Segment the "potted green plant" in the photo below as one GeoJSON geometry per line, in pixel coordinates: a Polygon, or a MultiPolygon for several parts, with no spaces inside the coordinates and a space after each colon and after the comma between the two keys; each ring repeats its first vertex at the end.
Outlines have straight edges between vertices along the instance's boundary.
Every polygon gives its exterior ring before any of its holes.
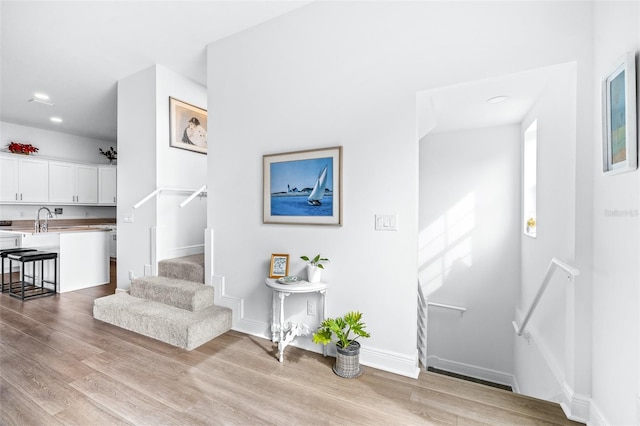
{"type": "Polygon", "coordinates": [[[329,258],[324,258],[319,254],[312,258],[307,257],[309,256],[301,256],[300,258],[308,263],[307,268],[307,273],[308,281],[314,283],[321,281],[321,273],[324,268],[323,262],[330,262],[329,258]]]}
{"type": "Polygon", "coordinates": [[[366,338],[371,336],[365,329],[366,326],[362,320],[362,313],[356,311],[352,311],[341,317],[325,319],[313,336],[313,343],[328,345],[335,336],[337,353],[336,358],[336,363],[333,368],[334,372],[341,377],[350,378],[358,377],[363,373],[359,361],[360,343],[355,340],[361,337],[366,338]]]}

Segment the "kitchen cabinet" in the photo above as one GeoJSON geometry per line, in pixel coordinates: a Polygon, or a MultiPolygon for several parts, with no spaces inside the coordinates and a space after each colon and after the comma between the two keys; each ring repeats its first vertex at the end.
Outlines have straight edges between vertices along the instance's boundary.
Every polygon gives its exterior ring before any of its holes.
{"type": "Polygon", "coordinates": [[[0,230],[0,238],[10,240],[17,237],[19,246],[57,252],[58,258],[57,268],[53,268],[53,264],[45,261],[44,270],[45,279],[52,280],[57,272],[58,292],[62,293],[104,284],[110,282],[109,239],[109,229],[90,227],[82,229],[61,229],[56,232],[48,232],[36,233],[31,230],[0,230]]]}
{"type": "Polygon", "coordinates": [[[117,201],[116,181],[117,179],[117,170],[115,166],[109,166],[107,167],[99,167],[98,172],[98,204],[104,204],[115,205],[117,201]]]}
{"type": "Polygon", "coordinates": [[[47,202],[49,197],[48,192],[48,172],[49,162],[45,160],[30,158],[26,156],[15,154],[4,154],[0,156],[0,202],[47,202]]]}
{"type": "Polygon", "coordinates": [[[77,204],[92,204],[98,202],[98,167],[92,165],[71,163],[54,161],[49,161],[49,202],[54,203],[77,204]]]}

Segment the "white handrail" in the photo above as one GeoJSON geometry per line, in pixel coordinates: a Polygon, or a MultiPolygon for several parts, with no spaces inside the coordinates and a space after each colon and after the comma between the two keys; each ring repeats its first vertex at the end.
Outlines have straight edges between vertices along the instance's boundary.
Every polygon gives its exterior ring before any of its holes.
{"type": "Polygon", "coordinates": [[[556,258],[552,258],[550,262],[542,282],[538,291],[529,309],[521,326],[519,328],[514,320],[512,324],[518,336],[523,336],[527,324],[530,319],[550,281],[554,271],[558,267],[564,270],[569,274],[568,278],[569,280],[580,274],[579,270],[556,258]]]}
{"type": "Polygon", "coordinates": [[[462,316],[463,313],[467,311],[467,308],[455,306],[453,305],[444,304],[433,302],[428,302],[428,305],[431,306],[443,308],[447,309],[456,310],[460,312],[462,316]]]}
{"type": "Polygon", "coordinates": [[[153,191],[149,194],[133,205],[133,208],[136,209],[161,192],[185,192],[190,194],[194,191],[193,189],[179,188],[161,187],[153,191]]]}
{"type": "Polygon", "coordinates": [[[198,196],[199,196],[207,191],[207,186],[205,185],[200,188],[192,193],[188,198],[179,205],[182,209],[185,206],[198,196]]]}

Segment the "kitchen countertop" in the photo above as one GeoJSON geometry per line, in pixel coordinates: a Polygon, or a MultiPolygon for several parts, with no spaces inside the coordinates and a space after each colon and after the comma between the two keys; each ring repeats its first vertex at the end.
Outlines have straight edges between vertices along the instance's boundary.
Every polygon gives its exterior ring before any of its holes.
{"type": "Polygon", "coordinates": [[[0,232],[12,234],[29,234],[34,235],[59,233],[82,232],[106,232],[111,231],[109,227],[97,225],[88,225],[86,226],[49,226],[48,231],[46,232],[35,232],[34,227],[1,227],[0,232]]]}
{"type": "Polygon", "coordinates": [[[92,232],[109,231],[116,226],[115,218],[93,218],[89,219],[50,219],[48,223],[48,233],[36,233],[34,225],[35,220],[13,220],[11,226],[0,226],[0,232],[5,232],[9,234],[29,234],[33,235],[44,234],[78,232],[92,232]]]}

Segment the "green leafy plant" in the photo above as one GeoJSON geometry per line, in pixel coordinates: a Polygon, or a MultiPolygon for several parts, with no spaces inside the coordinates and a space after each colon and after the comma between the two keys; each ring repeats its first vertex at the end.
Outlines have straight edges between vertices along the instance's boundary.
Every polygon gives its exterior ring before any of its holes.
{"type": "Polygon", "coordinates": [[[325,262],[329,262],[331,261],[327,258],[322,258],[320,254],[317,255],[311,259],[307,256],[301,256],[300,258],[305,261],[309,263],[309,265],[322,269],[324,269],[324,265],[321,263],[325,262]]]}
{"type": "Polygon", "coordinates": [[[360,337],[369,338],[370,334],[365,329],[366,326],[362,320],[362,313],[356,311],[352,311],[341,317],[324,319],[317,331],[313,335],[313,342],[319,344],[329,344],[334,336],[337,340],[336,345],[343,349],[348,348],[350,344],[360,337]],[[352,332],[354,336],[352,338],[352,332]]]}
{"type": "Polygon", "coordinates": [[[102,148],[99,148],[99,153],[105,156],[108,160],[112,161],[117,159],[117,151],[112,147],[110,147],[109,150],[105,151],[102,150],[102,148]]]}

